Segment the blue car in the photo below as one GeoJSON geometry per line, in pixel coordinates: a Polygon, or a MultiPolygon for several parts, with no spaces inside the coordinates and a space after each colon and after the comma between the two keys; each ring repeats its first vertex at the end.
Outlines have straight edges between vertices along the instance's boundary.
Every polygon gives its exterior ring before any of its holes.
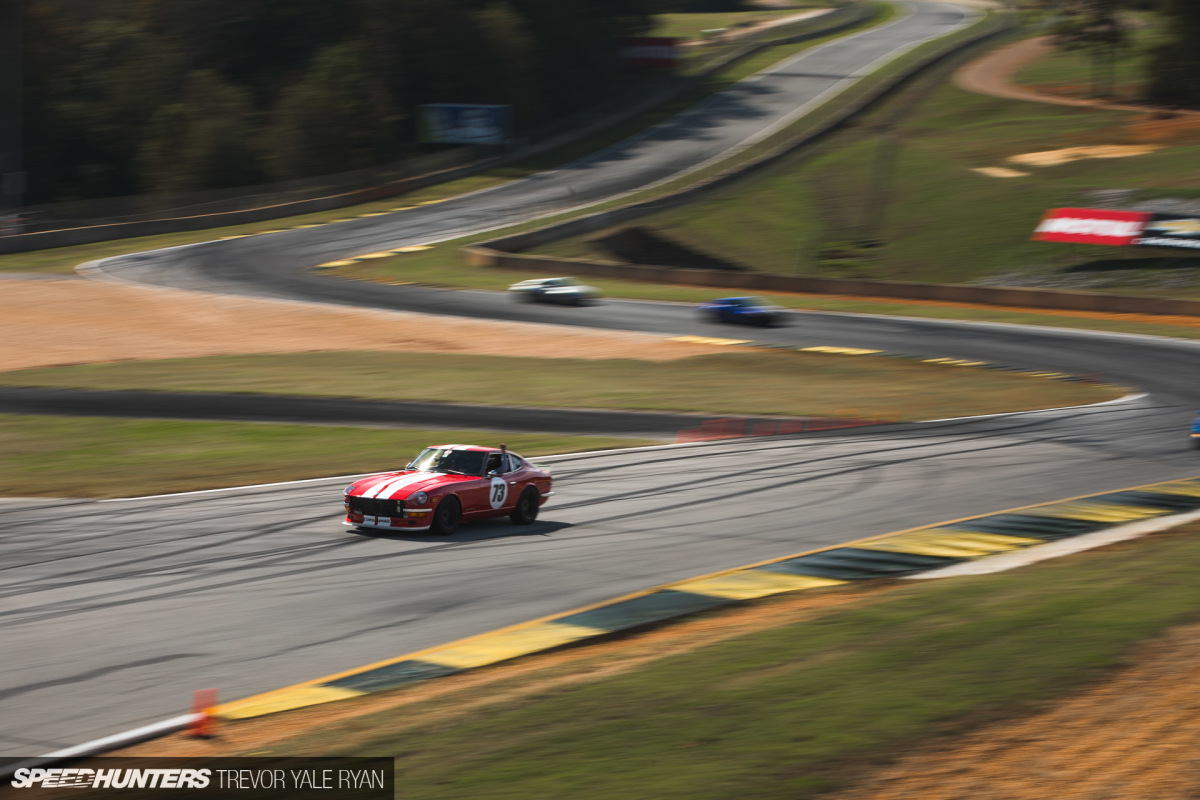
{"type": "Polygon", "coordinates": [[[726,323],[745,324],[767,327],[783,324],[785,312],[781,308],[771,305],[761,298],[751,296],[724,298],[701,304],[696,308],[704,320],[726,323]]]}
{"type": "Polygon", "coordinates": [[[1200,411],[1197,412],[1197,417],[1192,421],[1191,426],[1190,438],[1193,449],[1200,449],[1200,411]]]}

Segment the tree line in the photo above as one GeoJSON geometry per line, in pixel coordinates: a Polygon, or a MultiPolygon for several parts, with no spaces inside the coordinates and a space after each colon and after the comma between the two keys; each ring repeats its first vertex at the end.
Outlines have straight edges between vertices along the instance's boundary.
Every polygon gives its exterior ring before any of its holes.
{"type": "Polygon", "coordinates": [[[1200,107],[1200,2],[1196,0],[1040,0],[1037,5],[1052,16],[1051,33],[1057,47],[1085,52],[1092,62],[1091,94],[1098,96],[1111,96],[1114,92],[1113,84],[1116,60],[1129,45],[1129,27],[1124,15],[1131,10],[1157,11],[1163,19],[1164,40],[1154,48],[1146,62],[1145,100],[1158,105],[1185,107],[1200,107]]]}
{"type": "Polygon", "coordinates": [[[24,10],[23,139],[31,202],[236,186],[358,169],[402,157],[414,149],[417,105],[440,102],[510,104],[523,128],[574,112],[620,90],[635,77],[619,60],[620,39],[647,31],[656,0],[26,0],[24,10]]]}

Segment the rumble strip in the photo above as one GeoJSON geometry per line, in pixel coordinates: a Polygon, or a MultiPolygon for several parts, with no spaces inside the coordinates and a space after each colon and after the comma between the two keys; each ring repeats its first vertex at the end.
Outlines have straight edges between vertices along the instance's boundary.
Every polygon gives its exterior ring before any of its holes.
{"type": "MultiPolygon", "coordinates": [[[[1111,531],[1132,522],[1162,521],[1162,529],[1200,512],[1200,478],[1196,477],[1069,499],[911,529],[762,562],[662,586],[257,695],[220,706],[216,715],[228,719],[248,718],[365,695],[492,664],[773,594],[816,589],[870,579],[905,577],[1003,553],[1009,553],[1051,543],[1103,530],[1111,531]]],[[[1132,536],[1149,532],[1144,525],[1132,536]]]]}

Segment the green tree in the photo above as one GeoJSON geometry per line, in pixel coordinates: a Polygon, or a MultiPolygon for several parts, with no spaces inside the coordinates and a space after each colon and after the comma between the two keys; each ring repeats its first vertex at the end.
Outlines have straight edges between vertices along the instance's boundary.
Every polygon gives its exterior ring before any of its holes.
{"type": "Polygon", "coordinates": [[[394,154],[399,116],[378,75],[367,64],[360,41],[331,46],[317,54],[302,80],[282,94],[272,114],[270,137],[273,173],[280,178],[304,177],[368,167],[394,154]]]}
{"type": "Polygon", "coordinates": [[[1173,106],[1200,107],[1200,4],[1194,0],[1163,0],[1161,12],[1167,22],[1164,26],[1171,38],[1155,50],[1148,64],[1149,85],[1147,95],[1152,102],[1173,106]]]}
{"type": "Polygon", "coordinates": [[[1058,18],[1051,28],[1054,44],[1061,49],[1083,51],[1092,61],[1091,92],[1092,96],[1111,96],[1114,92],[1115,65],[1121,49],[1127,44],[1127,34],[1119,12],[1120,0],[1066,0],[1057,4],[1058,18]]]}
{"type": "Polygon", "coordinates": [[[28,6],[26,29],[25,120],[26,162],[34,200],[127,194],[138,190],[135,162],[144,124],[170,96],[178,75],[177,62],[156,36],[136,19],[99,13],[72,15],[70,3],[36,2],[28,6]]]}
{"type": "Polygon", "coordinates": [[[213,70],[231,84],[248,89],[257,108],[269,108],[296,75],[306,68],[316,53],[345,39],[352,34],[361,16],[353,3],[340,0],[149,0],[154,4],[152,14],[156,27],[179,57],[186,71],[213,70]]]}
{"type": "Polygon", "coordinates": [[[188,76],[186,88],[179,102],[161,106],[151,120],[139,154],[139,175],[144,191],[182,191],[236,186],[263,180],[265,176],[257,146],[259,132],[255,123],[248,92],[225,81],[213,70],[196,71],[188,76]]]}
{"type": "Polygon", "coordinates": [[[537,43],[534,53],[534,68],[538,78],[538,91],[548,116],[559,116],[584,108],[596,100],[619,89],[629,78],[619,57],[619,43],[622,38],[643,34],[650,26],[650,3],[646,0],[512,0],[512,5],[524,18],[537,43]]]}
{"type": "Polygon", "coordinates": [[[298,177],[370,166],[414,148],[412,119],[417,105],[439,102],[512,104],[524,128],[584,108],[627,86],[637,75],[620,64],[620,39],[646,31],[653,0],[23,0],[25,41],[23,140],[33,202],[249,184],[269,176],[298,177]]]}

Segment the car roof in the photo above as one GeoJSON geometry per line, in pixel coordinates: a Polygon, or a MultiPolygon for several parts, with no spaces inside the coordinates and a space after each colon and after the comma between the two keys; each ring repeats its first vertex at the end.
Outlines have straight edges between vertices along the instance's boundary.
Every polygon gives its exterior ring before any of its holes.
{"type": "Polygon", "coordinates": [[[454,444],[433,445],[429,449],[436,449],[459,450],[481,452],[502,452],[500,448],[472,445],[454,444]]]}

